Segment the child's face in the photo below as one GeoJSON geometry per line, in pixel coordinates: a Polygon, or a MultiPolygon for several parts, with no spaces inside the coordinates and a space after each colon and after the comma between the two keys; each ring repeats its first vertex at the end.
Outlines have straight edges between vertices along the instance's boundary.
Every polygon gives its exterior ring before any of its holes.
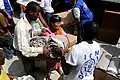
{"type": "Polygon", "coordinates": [[[52,22],[52,27],[57,30],[58,30],[61,25],[61,22],[54,22],[53,24],[52,22]]]}

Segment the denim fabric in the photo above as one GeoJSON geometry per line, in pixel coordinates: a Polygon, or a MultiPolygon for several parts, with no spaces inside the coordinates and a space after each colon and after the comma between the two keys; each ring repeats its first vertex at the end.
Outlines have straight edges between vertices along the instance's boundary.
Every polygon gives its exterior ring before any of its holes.
{"type": "Polygon", "coordinates": [[[49,23],[50,25],[50,20],[49,22],[51,15],[52,17],[53,13],[47,13],[46,11],[45,15],[45,19],[48,25],[49,23]]]}

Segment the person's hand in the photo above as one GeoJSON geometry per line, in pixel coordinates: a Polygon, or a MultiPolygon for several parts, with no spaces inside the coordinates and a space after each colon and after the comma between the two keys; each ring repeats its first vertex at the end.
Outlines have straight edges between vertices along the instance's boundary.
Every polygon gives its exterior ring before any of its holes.
{"type": "Polygon", "coordinates": [[[8,14],[8,19],[12,20],[11,19],[13,18],[9,15],[8,14]]]}
{"type": "Polygon", "coordinates": [[[68,53],[69,52],[69,48],[65,48],[64,51],[64,53],[68,53]]]}
{"type": "Polygon", "coordinates": [[[42,31],[43,33],[48,32],[49,33],[53,33],[48,29],[50,28],[43,28],[42,31]]]}
{"type": "Polygon", "coordinates": [[[49,51],[47,46],[44,46],[43,49],[43,54],[47,57],[49,57],[49,51]]]}

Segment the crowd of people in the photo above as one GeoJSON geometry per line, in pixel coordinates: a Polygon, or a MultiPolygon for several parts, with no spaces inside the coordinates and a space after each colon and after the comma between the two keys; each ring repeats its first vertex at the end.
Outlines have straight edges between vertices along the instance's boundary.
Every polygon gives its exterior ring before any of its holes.
{"type": "MultiPolygon", "coordinates": [[[[72,1],[74,2],[74,5],[72,9],[74,20],[73,22],[76,23],[78,30],[77,39],[77,43],[68,49],[66,50],[65,46],[64,46],[63,42],[55,38],[54,37],[54,36],[59,35],[67,37],[67,34],[62,27],[64,23],[59,15],[54,15],[54,10],[52,6],[52,0],[38,0],[41,2],[39,3],[38,3],[34,0],[29,2],[26,6],[22,5],[20,5],[20,12],[19,17],[20,15],[20,20],[15,24],[12,17],[14,14],[14,10],[11,5],[9,0],[0,0],[0,47],[3,48],[4,53],[4,57],[8,59],[8,60],[12,58],[12,55],[19,55],[19,59],[20,57],[24,66],[24,69],[27,75],[32,75],[32,74],[35,70],[35,61],[38,60],[45,60],[46,62],[47,77],[46,78],[47,80],[51,80],[50,77],[50,73],[51,69],[55,69],[62,76],[58,79],[61,80],[94,80],[93,76],[95,67],[101,55],[100,54],[100,48],[99,44],[93,39],[96,37],[99,30],[99,26],[94,22],[93,21],[93,14],[87,6],[84,0],[65,0],[63,1],[67,4],[72,1]]],[[[0,78],[4,77],[2,73],[1,71],[0,74],[0,78]]],[[[6,80],[9,80],[9,77],[6,77],[6,80]]],[[[3,65],[2,62],[0,65],[3,65]]],[[[0,61],[1,63],[1,59],[0,57],[0,61]]],[[[0,80],[4,80],[4,78],[3,79],[0,80]]]]}

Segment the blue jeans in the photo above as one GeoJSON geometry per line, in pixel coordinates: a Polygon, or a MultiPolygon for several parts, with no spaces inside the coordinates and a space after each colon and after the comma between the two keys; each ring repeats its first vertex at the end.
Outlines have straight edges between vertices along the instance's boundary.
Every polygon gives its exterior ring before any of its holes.
{"type": "Polygon", "coordinates": [[[53,13],[50,13],[46,12],[45,15],[45,19],[48,25],[50,24],[50,17],[52,17],[53,13]]]}

